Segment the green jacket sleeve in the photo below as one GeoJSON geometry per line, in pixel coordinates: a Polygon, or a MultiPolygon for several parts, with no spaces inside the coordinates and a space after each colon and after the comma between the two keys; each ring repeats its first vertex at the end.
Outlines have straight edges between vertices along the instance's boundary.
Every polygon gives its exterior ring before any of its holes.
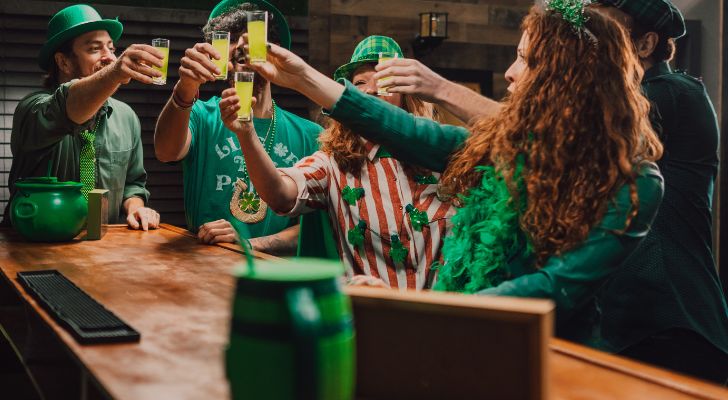
{"type": "Polygon", "coordinates": [[[69,88],[76,80],[62,84],[52,92],[37,92],[27,96],[18,105],[13,120],[13,131],[21,133],[20,135],[14,135],[19,142],[13,143],[13,153],[35,151],[50,147],[62,140],[64,136],[77,133],[90,127],[92,120],[85,124],[77,125],[67,117],[66,104],[69,88]]]}
{"type": "Polygon", "coordinates": [[[465,128],[451,125],[440,124],[427,118],[417,117],[376,97],[363,93],[347,81],[342,80],[346,87],[345,92],[330,111],[330,116],[360,135],[381,145],[399,160],[440,172],[444,171],[451,153],[458,149],[470,132],[465,128]]]}
{"type": "Polygon", "coordinates": [[[149,192],[146,188],[147,173],[146,173],[143,162],[144,160],[141,139],[141,129],[138,117],[134,116],[133,132],[132,134],[134,139],[133,146],[130,157],[125,181],[123,198],[124,200],[135,196],[143,199],[146,205],[149,199],[149,192]]]}
{"type": "Polygon", "coordinates": [[[613,274],[634,250],[649,231],[653,219],[656,214],[663,195],[663,182],[661,174],[654,164],[650,164],[643,168],[637,180],[637,187],[639,199],[639,212],[627,231],[623,232],[625,220],[630,207],[628,186],[622,187],[608,209],[601,223],[593,229],[585,242],[578,247],[568,251],[559,257],[551,257],[541,269],[518,277],[495,287],[483,290],[478,294],[523,297],[547,298],[555,301],[558,319],[567,319],[583,305],[593,298],[599,288],[609,276],[613,274]]]}

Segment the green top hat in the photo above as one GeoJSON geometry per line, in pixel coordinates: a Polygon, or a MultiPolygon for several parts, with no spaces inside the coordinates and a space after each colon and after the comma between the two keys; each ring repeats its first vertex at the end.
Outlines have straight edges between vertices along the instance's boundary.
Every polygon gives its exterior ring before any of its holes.
{"type": "Polygon", "coordinates": [[[291,34],[289,26],[282,12],[270,3],[264,0],[223,0],[215,6],[210,15],[209,20],[217,17],[227,12],[231,9],[241,4],[246,3],[257,5],[262,10],[267,11],[273,15],[273,22],[277,24],[279,34],[282,48],[283,47],[290,50],[291,46],[291,34]]]}
{"type": "Polygon", "coordinates": [[[367,63],[377,62],[379,57],[379,53],[382,52],[393,56],[395,54],[401,59],[403,55],[401,48],[394,39],[386,36],[378,36],[374,35],[366,38],[359,43],[356,47],[349,63],[341,66],[334,72],[334,79],[338,80],[341,78],[351,79],[351,74],[360,66],[367,63]]]}
{"type": "Polygon", "coordinates": [[[48,70],[52,56],[58,48],[64,43],[82,34],[97,30],[106,30],[113,41],[117,41],[121,35],[124,26],[116,19],[102,19],[98,12],[89,5],[81,4],[77,4],[63,9],[54,15],[48,23],[48,28],[47,39],[40,51],[38,58],[39,66],[44,70],[48,70]]]}

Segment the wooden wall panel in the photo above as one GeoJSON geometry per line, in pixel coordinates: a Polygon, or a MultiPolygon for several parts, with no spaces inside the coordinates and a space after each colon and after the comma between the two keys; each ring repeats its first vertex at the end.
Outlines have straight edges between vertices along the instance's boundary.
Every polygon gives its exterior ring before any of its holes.
{"type": "MultiPolygon", "coordinates": [[[[171,53],[168,85],[156,86],[133,83],[124,86],[113,96],[129,104],[140,117],[149,190],[151,194],[150,206],[161,212],[163,222],[185,227],[181,166],[177,165],[166,165],[156,160],[153,147],[153,132],[157,116],[168,97],[177,78],[177,71],[183,51],[201,39],[201,28],[206,21],[210,11],[98,5],[91,4],[106,18],[118,16],[124,27],[124,32],[117,46],[119,55],[131,43],[148,43],[155,37],[165,37],[171,40],[171,53]]],[[[45,37],[48,20],[55,12],[73,3],[36,1],[4,0],[0,5],[0,113],[0,211],[4,210],[8,200],[7,181],[12,159],[9,144],[13,113],[19,100],[29,93],[40,89],[42,72],[36,65],[36,57],[45,37]]],[[[290,91],[274,88],[274,97],[281,106],[301,116],[308,117],[310,105],[306,99],[290,91]]],[[[304,17],[288,18],[292,30],[293,50],[304,58],[308,56],[308,20],[304,17]]],[[[219,94],[225,85],[218,83],[203,86],[201,93],[203,99],[219,94]]]]}

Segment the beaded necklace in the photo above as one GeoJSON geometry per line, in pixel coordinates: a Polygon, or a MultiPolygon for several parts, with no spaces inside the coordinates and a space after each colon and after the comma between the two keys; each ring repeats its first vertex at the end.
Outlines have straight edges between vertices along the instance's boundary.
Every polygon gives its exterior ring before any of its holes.
{"type": "MultiPolygon", "coordinates": [[[[230,204],[231,213],[242,222],[252,224],[262,221],[265,217],[267,210],[267,204],[262,200],[251,186],[247,166],[243,157],[242,166],[243,177],[238,179],[236,183],[235,188],[230,204]],[[247,190],[250,186],[252,190],[247,190]]],[[[267,154],[270,156],[275,139],[276,133],[276,103],[272,99],[272,116],[271,121],[263,141],[263,146],[267,154]]]]}

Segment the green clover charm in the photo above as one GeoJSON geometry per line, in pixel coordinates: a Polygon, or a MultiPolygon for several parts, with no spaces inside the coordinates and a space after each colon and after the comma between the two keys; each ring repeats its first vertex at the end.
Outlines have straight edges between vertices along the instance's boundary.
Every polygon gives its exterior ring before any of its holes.
{"type": "Polygon", "coordinates": [[[416,208],[409,203],[406,207],[406,212],[409,214],[410,222],[414,230],[418,231],[422,231],[423,227],[429,225],[429,220],[426,212],[420,210],[416,208]]]}
{"type": "Polygon", "coordinates": [[[416,183],[421,184],[437,184],[437,178],[433,175],[424,176],[422,175],[416,175],[415,178],[416,183]]]}
{"type": "Polygon", "coordinates": [[[390,256],[395,263],[403,263],[408,253],[408,249],[404,247],[400,240],[398,235],[394,234],[396,235],[391,235],[391,241],[390,256]]]}
{"type": "Polygon", "coordinates": [[[260,200],[256,194],[252,192],[243,192],[239,201],[238,205],[241,210],[246,213],[250,214],[254,214],[258,212],[260,208],[260,200]]]}
{"type": "Polygon", "coordinates": [[[347,234],[347,238],[349,242],[354,247],[358,247],[363,245],[364,239],[364,233],[366,229],[367,225],[365,221],[360,221],[357,226],[349,230],[347,234]]]}
{"type": "Polygon", "coordinates": [[[350,205],[356,205],[356,203],[360,198],[364,196],[365,190],[362,188],[352,188],[347,185],[342,191],[342,196],[345,201],[350,205]]]}

